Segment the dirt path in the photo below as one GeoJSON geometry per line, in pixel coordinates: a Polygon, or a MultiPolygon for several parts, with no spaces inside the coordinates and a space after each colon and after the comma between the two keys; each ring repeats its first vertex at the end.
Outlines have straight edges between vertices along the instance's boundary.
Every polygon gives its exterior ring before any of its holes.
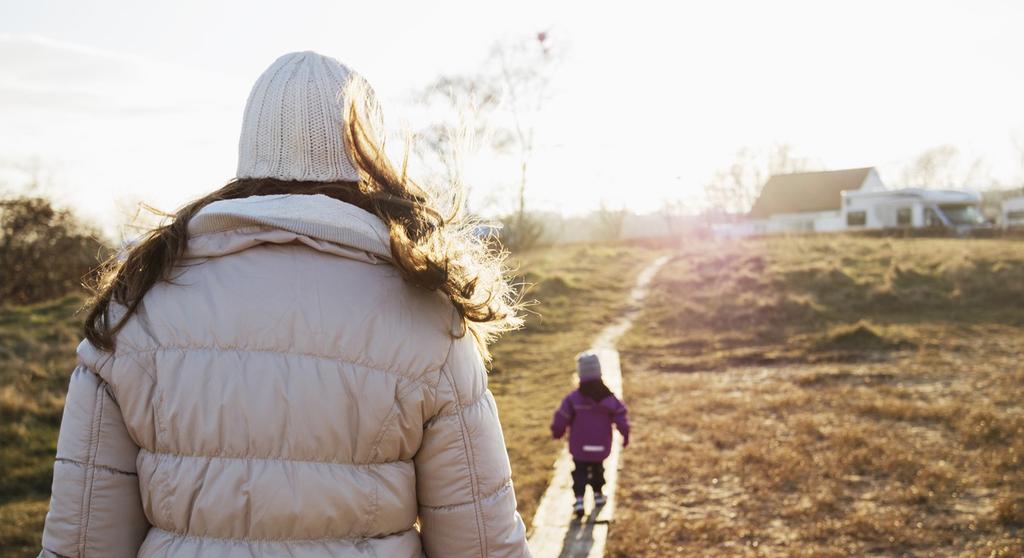
{"type": "MultiPolygon", "coordinates": [[[[564,448],[554,466],[552,481],[542,498],[534,517],[529,545],[534,558],[603,557],[609,522],[614,518],[616,484],[621,445],[621,439],[617,434],[613,439],[611,454],[605,462],[606,482],[604,491],[608,498],[607,504],[596,517],[590,513],[581,521],[574,520],[570,511],[574,500],[571,476],[572,458],[564,448]]],[[[632,326],[648,293],[648,287],[655,274],[668,260],[670,256],[664,256],[649,264],[638,276],[635,285],[629,296],[626,310],[620,317],[602,330],[593,341],[592,349],[598,353],[602,364],[602,378],[612,391],[622,394],[622,381],[618,354],[614,347],[618,341],[632,326]]],[[[594,508],[592,498],[588,495],[586,505],[588,512],[594,508]]]]}

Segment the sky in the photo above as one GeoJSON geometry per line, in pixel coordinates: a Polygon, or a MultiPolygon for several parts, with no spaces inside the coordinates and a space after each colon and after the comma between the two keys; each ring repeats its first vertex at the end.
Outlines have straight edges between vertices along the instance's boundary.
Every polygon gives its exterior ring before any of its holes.
{"type": "MultiPolygon", "coordinates": [[[[192,1],[145,3],[128,1],[6,0],[0,3],[0,185],[15,186],[35,171],[55,197],[106,227],[122,219],[140,200],[168,211],[223,184],[234,175],[242,110],[251,84],[278,55],[297,50],[314,50],[336,57],[364,75],[381,97],[389,127],[416,127],[414,93],[439,75],[473,71],[496,41],[529,37],[542,30],[564,47],[537,130],[528,193],[531,208],[580,213],[604,204],[651,212],[670,199],[699,206],[704,184],[743,147],[764,148],[784,142],[825,168],[876,166],[889,184],[899,179],[899,168],[927,148],[954,144],[968,160],[981,157],[994,180],[1011,185],[1024,179],[1012,138],[1024,138],[1024,75],[1022,68],[1024,3],[1011,1],[864,1],[572,2],[469,2],[192,1]]],[[[482,158],[469,173],[476,207],[497,212],[517,176],[507,162],[482,158]]]]}

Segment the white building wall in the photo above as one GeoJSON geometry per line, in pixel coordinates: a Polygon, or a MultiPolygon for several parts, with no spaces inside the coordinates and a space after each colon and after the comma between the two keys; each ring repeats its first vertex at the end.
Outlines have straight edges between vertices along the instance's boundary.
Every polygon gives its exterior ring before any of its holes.
{"type": "Polygon", "coordinates": [[[1007,227],[1024,227],[1024,218],[1017,215],[1024,212],[1024,197],[1020,197],[1004,201],[1002,205],[1002,226],[1007,227]]]}
{"type": "Polygon", "coordinates": [[[773,215],[767,220],[769,233],[782,234],[786,234],[814,232],[818,231],[818,222],[821,221],[826,224],[830,224],[832,219],[836,217],[839,212],[831,211],[823,212],[807,212],[801,213],[773,215]]]}
{"type": "Polygon", "coordinates": [[[730,223],[715,224],[711,226],[712,234],[715,239],[736,239],[762,235],[768,233],[768,220],[750,220],[730,223]]]}
{"type": "Polygon", "coordinates": [[[861,191],[881,191],[886,189],[880,178],[876,170],[872,167],[869,171],[862,185],[858,190],[861,191]]]}
{"type": "Polygon", "coordinates": [[[841,212],[828,212],[827,214],[823,214],[815,220],[815,232],[835,232],[845,230],[846,226],[845,219],[841,212]]]}

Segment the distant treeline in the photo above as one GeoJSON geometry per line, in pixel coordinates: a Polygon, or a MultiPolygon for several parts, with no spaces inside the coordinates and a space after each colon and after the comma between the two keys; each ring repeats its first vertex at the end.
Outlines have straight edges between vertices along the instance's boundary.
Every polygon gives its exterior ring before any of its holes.
{"type": "Polygon", "coordinates": [[[0,304],[28,304],[63,296],[75,290],[80,290],[83,283],[102,259],[109,255],[110,249],[97,230],[85,223],[68,210],[55,208],[52,202],[45,197],[22,195],[0,197],[0,304]]]}

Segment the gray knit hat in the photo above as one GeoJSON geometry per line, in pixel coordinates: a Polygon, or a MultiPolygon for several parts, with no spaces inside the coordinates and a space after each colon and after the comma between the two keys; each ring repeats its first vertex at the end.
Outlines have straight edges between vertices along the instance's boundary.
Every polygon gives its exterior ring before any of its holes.
{"type": "Polygon", "coordinates": [[[337,60],[314,52],[307,51],[290,53],[280,57],[259,77],[250,94],[245,108],[239,146],[237,178],[267,178],[323,182],[359,180],[359,174],[344,140],[344,126],[345,94],[354,79],[364,83],[359,76],[337,60]]]}
{"type": "Polygon", "coordinates": [[[581,382],[590,380],[601,379],[601,367],[600,360],[597,354],[588,351],[579,354],[576,358],[578,378],[581,382]]]}

